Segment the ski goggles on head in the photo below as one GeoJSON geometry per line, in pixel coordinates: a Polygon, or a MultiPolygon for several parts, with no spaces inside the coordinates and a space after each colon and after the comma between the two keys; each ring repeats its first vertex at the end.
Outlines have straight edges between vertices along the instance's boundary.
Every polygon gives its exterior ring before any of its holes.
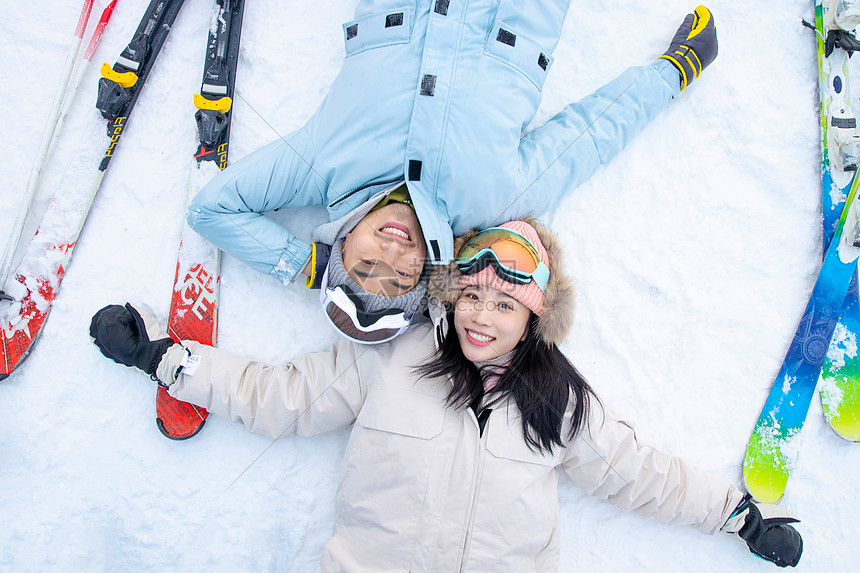
{"type": "Polygon", "coordinates": [[[363,344],[374,344],[389,341],[402,333],[410,326],[414,313],[396,309],[390,309],[374,312],[365,312],[363,302],[345,285],[330,287],[326,284],[327,272],[320,293],[320,299],[326,316],[331,324],[352,341],[363,344]]]}
{"type": "Polygon", "coordinates": [[[538,250],[527,238],[513,230],[502,227],[492,227],[482,231],[467,243],[460,253],[456,261],[458,269],[464,274],[475,274],[488,267],[492,267],[499,277],[509,282],[517,284],[526,284],[532,280],[545,294],[550,274],[548,267],[542,262],[538,250]]]}

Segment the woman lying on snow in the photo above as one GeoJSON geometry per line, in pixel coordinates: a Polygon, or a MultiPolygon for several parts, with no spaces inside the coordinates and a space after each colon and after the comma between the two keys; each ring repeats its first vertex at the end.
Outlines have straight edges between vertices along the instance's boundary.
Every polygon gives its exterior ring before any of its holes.
{"type": "Polygon", "coordinates": [[[342,339],[327,352],[311,353],[281,365],[269,366],[191,341],[172,342],[150,314],[131,305],[105,307],[94,316],[89,331],[104,355],[119,363],[138,368],[167,386],[172,396],[242,422],[252,431],[278,438],[287,434],[314,435],[354,425],[347,449],[335,530],[322,555],[322,571],[556,571],[559,564],[559,513],[556,469],[594,496],[669,524],[690,525],[705,533],[727,532],[746,542],[752,552],[782,567],[799,563],[803,540],[790,524],[798,521],[778,506],[754,503],[730,483],[637,441],[632,429],[605,410],[581,375],[558,348],[571,327],[573,287],[558,266],[563,258],[554,235],[533,220],[523,219],[462,237],[456,244],[456,262],[435,272],[431,282],[433,322],[417,325],[390,343],[368,346],[342,339]]]}

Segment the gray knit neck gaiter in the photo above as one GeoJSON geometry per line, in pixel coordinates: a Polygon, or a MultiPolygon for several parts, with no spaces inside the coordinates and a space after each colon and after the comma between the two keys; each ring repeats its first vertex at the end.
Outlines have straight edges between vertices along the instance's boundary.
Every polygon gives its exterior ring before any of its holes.
{"type": "Polygon", "coordinates": [[[429,274],[423,272],[418,284],[410,291],[404,294],[392,297],[371,293],[365,290],[350,277],[345,268],[342,258],[342,247],[345,239],[341,238],[333,243],[327,270],[327,287],[345,286],[362,301],[365,311],[371,313],[391,309],[403,310],[408,314],[412,312],[418,314],[426,308],[426,297],[429,274]]]}

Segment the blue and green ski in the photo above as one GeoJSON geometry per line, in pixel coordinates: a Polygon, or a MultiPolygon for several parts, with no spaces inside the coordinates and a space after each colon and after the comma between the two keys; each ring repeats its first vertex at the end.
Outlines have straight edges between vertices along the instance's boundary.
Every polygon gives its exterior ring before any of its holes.
{"type": "Polygon", "coordinates": [[[743,466],[743,476],[746,487],[756,500],[767,503],[776,503],[782,498],[793,462],[799,448],[799,439],[837,323],[849,286],[856,269],[860,247],[855,246],[860,202],[855,201],[860,179],[855,177],[811,295],[790,347],[755,426],[747,448],[743,466]]]}
{"type": "MultiPolygon", "coordinates": [[[[852,112],[852,92],[849,85],[851,54],[860,49],[860,43],[850,31],[840,30],[837,25],[835,4],[832,0],[823,5],[821,0],[815,0],[818,56],[822,155],[822,200],[824,249],[828,247],[848,193],[851,180],[856,173],[860,148],[855,116],[852,112]]],[[[823,412],[827,421],[838,435],[852,441],[860,441],[860,358],[858,354],[857,339],[860,332],[860,306],[858,302],[858,280],[855,272],[846,297],[822,369],[819,388],[823,412]]],[[[844,27],[854,26],[855,21],[844,27]]]]}
{"type": "Polygon", "coordinates": [[[752,433],[743,463],[743,478],[748,491],[760,502],[776,503],[783,497],[790,472],[800,446],[800,435],[825,362],[837,365],[837,353],[828,350],[837,331],[836,345],[847,328],[844,321],[840,322],[845,306],[856,300],[856,295],[847,295],[856,273],[860,244],[859,230],[860,201],[855,201],[860,181],[856,176],[856,159],[852,160],[850,149],[856,142],[856,121],[851,113],[848,86],[848,50],[852,49],[853,35],[825,33],[825,11],[821,0],[815,0],[816,28],[818,34],[819,82],[821,106],[821,122],[823,207],[826,251],[819,274],[798,328],[752,433]]]}

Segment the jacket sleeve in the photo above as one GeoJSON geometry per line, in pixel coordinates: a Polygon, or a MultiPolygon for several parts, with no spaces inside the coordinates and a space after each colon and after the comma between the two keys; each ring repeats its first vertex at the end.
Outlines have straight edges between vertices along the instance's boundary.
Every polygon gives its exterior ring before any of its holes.
{"type": "Polygon", "coordinates": [[[519,159],[522,195],[518,200],[517,212],[547,213],[573,189],[589,179],[600,166],[608,163],[676,97],[680,90],[679,74],[666,60],[659,60],[650,66],[631,68],[612,81],[578,102],[567,106],[544,125],[524,134],[519,146],[519,159]]]}
{"type": "Polygon", "coordinates": [[[309,436],[348,427],[354,422],[367,394],[363,366],[368,364],[366,355],[375,353],[371,347],[360,347],[344,339],[327,352],[309,353],[293,361],[277,365],[269,365],[239,357],[222,350],[191,341],[183,341],[184,348],[178,344],[171,347],[160,362],[157,372],[160,380],[173,380],[187,349],[192,354],[200,357],[199,368],[193,376],[181,373],[169,387],[169,393],[175,398],[201,406],[222,417],[241,422],[252,432],[275,438],[295,434],[309,436]]]}
{"type": "Polygon", "coordinates": [[[272,275],[285,284],[293,281],[303,268],[311,255],[311,246],[298,238],[286,228],[263,214],[283,208],[325,204],[325,188],[313,169],[314,155],[313,146],[305,130],[301,129],[285,139],[278,140],[254,152],[221,172],[202,188],[192,201],[187,212],[187,221],[194,230],[216,246],[260,272],[272,275]]]}
{"type": "Polygon", "coordinates": [[[706,534],[713,534],[722,527],[744,495],[728,481],[699,470],[678,457],[666,454],[638,441],[634,431],[629,425],[616,419],[599,405],[595,403],[587,426],[582,429],[568,449],[562,464],[562,470],[573,482],[591,495],[605,500],[622,509],[636,512],[666,524],[677,525],[690,525],[706,534]]]}

